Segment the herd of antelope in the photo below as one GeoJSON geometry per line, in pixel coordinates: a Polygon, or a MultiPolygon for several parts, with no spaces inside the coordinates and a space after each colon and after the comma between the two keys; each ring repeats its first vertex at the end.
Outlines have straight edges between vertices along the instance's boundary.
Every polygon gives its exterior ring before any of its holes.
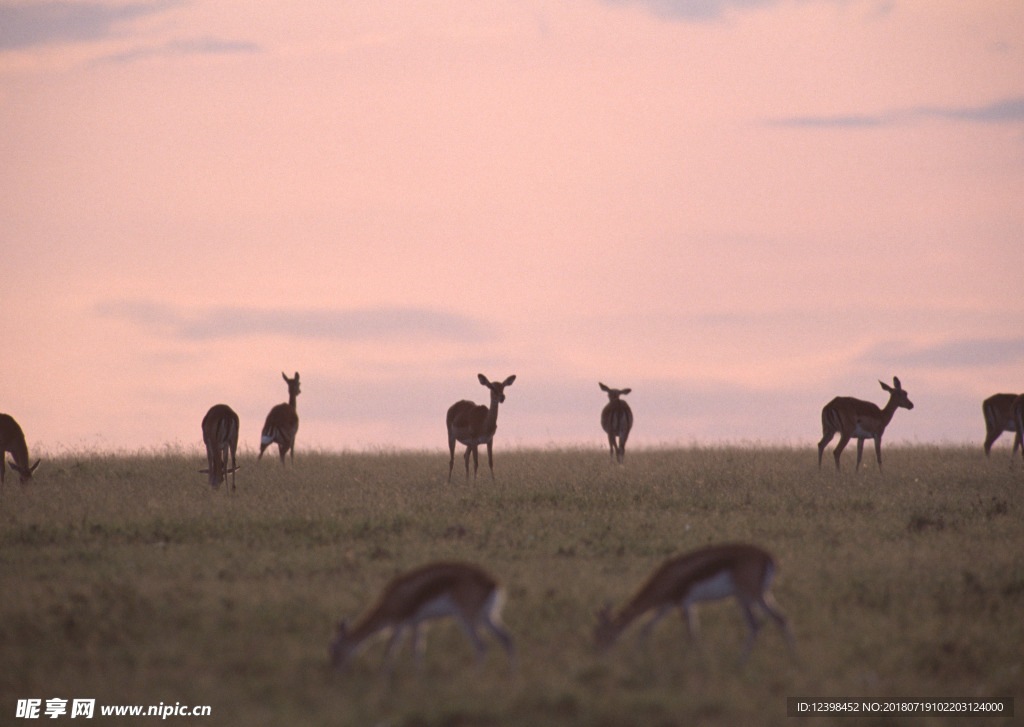
{"type": "MultiPolygon", "coordinates": [[[[697,603],[734,598],[742,610],[748,633],[740,659],[741,663],[748,658],[760,627],[759,613],[770,618],[780,629],[791,655],[796,656],[794,637],[786,616],[775,602],[770,589],[777,564],[770,553],[752,544],[733,543],[710,546],[669,559],[656,569],[625,604],[614,613],[609,606],[597,612],[592,638],[599,651],[609,648],[632,623],[651,613],[639,633],[641,644],[666,613],[679,609],[692,642],[696,643],[696,616],[692,609],[697,603]]],[[[345,620],[338,623],[329,651],[331,663],[340,669],[375,635],[390,633],[381,668],[387,670],[407,631],[411,633],[412,653],[418,667],[423,662],[419,625],[424,621],[450,617],[460,626],[475,651],[478,665],[484,660],[485,646],[479,631],[483,627],[503,646],[511,666],[515,656],[512,638],[501,622],[503,592],[498,580],[474,563],[434,562],[396,576],[385,588],[378,599],[351,628],[345,620]]],[[[913,404],[896,376],[892,386],[879,382],[890,398],[884,407],[851,397],[836,397],[821,410],[823,436],[818,445],[819,470],[824,450],[837,432],[841,436],[833,454],[838,471],[841,452],[852,438],[858,442],[857,470],[861,463],[864,441],[872,438],[880,470],[882,434],[898,408],[913,409],[913,404]]],[[[467,481],[471,455],[477,475],[477,446],[485,444],[493,478],[492,448],[499,405],[516,376],[494,383],[480,373],[479,382],[490,390],[490,408],[463,399],[450,407],[446,417],[450,453],[448,482],[453,469],[456,441],[464,443],[467,481]]],[[[986,399],[983,406],[987,430],[985,454],[1002,431],[1016,431],[1013,455],[1024,436],[1024,396],[1001,394],[986,399]]],[[[612,460],[622,464],[634,414],[622,398],[630,389],[614,389],[598,382],[610,399],[601,414],[602,429],[607,433],[612,460]]]]}
{"type": "MultiPolygon", "coordinates": [[[[598,612],[592,638],[599,649],[607,648],[637,619],[653,613],[639,633],[642,642],[660,619],[673,608],[679,608],[692,639],[696,639],[694,604],[735,597],[749,630],[740,661],[748,657],[759,629],[758,611],[778,625],[792,654],[796,652],[788,620],[773,599],[770,589],[776,566],[771,554],[751,544],[736,543],[711,546],[669,559],[657,568],[622,607],[613,613],[609,607],[598,612]]],[[[382,668],[386,668],[407,631],[412,635],[412,652],[418,664],[422,659],[419,625],[424,621],[452,617],[467,635],[480,663],[486,650],[478,629],[482,626],[500,643],[512,664],[516,654],[511,637],[500,621],[504,595],[499,581],[475,564],[456,562],[434,562],[395,577],[385,588],[378,600],[351,629],[344,620],[339,623],[329,652],[332,663],[340,668],[375,635],[390,631],[382,668]]],[[[880,470],[882,435],[898,408],[913,409],[913,404],[896,376],[892,386],[879,382],[890,398],[884,407],[851,397],[836,397],[823,407],[821,416],[823,435],[817,446],[819,470],[825,448],[837,433],[841,436],[832,454],[839,471],[841,453],[851,439],[857,439],[857,471],[861,463],[864,441],[871,438],[880,470]]],[[[453,472],[456,441],[465,445],[465,469],[468,482],[470,456],[474,464],[474,480],[478,469],[478,445],[486,445],[489,469],[494,478],[492,449],[499,407],[516,376],[493,382],[480,373],[479,382],[490,391],[489,407],[461,399],[448,409],[446,419],[450,454],[448,482],[453,472]]],[[[216,488],[230,475],[233,491],[240,418],[227,404],[211,406],[201,423],[207,452],[209,483],[216,488]]],[[[299,421],[295,403],[300,390],[298,372],[291,378],[282,373],[290,399],[271,408],[261,434],[259,460],[268,446],[277,443],[282,466],[290,452],[292,462],[299,421]]],[[[1024,457],[1024,394],[996,394],[982,402],[986,427],[985,456],[1003,431],[1015,432],[1011,458],[1019,447],[1024,457]]],[[[633,422],[632,410],[622,398],[632,389],[613,389],[599,382],[609,401],[600,414],[601,426],[607,435],[612,461],[623,464],[626,444],[633,422]]],[[[24,483],[30,480],[40,461],[31,465],[23,432],[13,417],[0,413],[0,486],[5,474],[3,454],[10,453],[9,465],[24,483]]]]}
{"type": "MultiPolygon", "coordinates": [[[[913,409],[913,404],[895,376],[892,386],[879,382],[890,398],[884,407],[852,397],[836,397],[823,407],[821,418],[823,435],[818,444],[818,464],[820,469],[825,449],[838,432],[840,438],[833,452],[836,469],[840,470],[840,455],[851,439],[857,439],[857,471],[861,464],[865,439],[873,440],[877,463],[881,470],[881,442],[883,434],[898,408],[913,409]]],[[[464,459],[467,481],[469,476],[469,460],[473,459],[475,480],[478,469],[478,445],[486,445],[489,469],[493,480],[493,441],[496,430],[499,405],[505,401],[505,390],[517,379],[514,374],[499,382],[478,374],[478,381],[490,391],[490,406],[479,405],[469,400],[460,400],[448,408],[446,419],[450,455],[448,479],[450,483],[454,465],[456,442],[465,445],[464,459]]],[[[209,466],[199,472],[209,475],[209,484],[217,488],[231,474],[231,490],[235,485],[236,459],[239,431],[239,416],[226,403],[210,407],[202,421],[201,428],[209,466]]],[[[261,435],[259,460],[270,445],[277,443],[282,466],[288,455],[294,463],[294,446],[299,423],[296,402],[300,389],[300,377],[297,371],[292,379],[282,372],[288,391],[288,402],[275,405],[267,415],[261,435]]],[[[987,398],[982,405],[986,428],[984,450],[987,457],[995,440],[1005,431],[1015,433],[1011,457],[1020,449],[1024,458],[1024,395],[1001,393],[987,398]]],[[[613,389],[599,382],[600,389],[607,393],[609,401],[601,412],[600,421],[607,438],[612,459],[620,464],[624,462],[626,443],[633,424],[633,413],[628,403],[621,398],[631,392],[631,388],[613,389]]],[[[31,465],[23,431],[9,414],[0,414],[0,487],[5,479],[5,454],[12,456],[6,463],[18,474],[23,485],[31,479],[40,460],[31,465]]]]}

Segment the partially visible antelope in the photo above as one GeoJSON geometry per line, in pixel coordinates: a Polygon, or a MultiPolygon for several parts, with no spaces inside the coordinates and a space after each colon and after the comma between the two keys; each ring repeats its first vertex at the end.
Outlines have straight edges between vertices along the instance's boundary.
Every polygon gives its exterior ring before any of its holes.
{"type": "Polygon", "coordinates": [[[282,466],[284,466],[286,453],[290,452],[291,460],[294,465],[294,447],[299,421],[296,408],[296,398],[300,391],[299,373],[295,372],[294,378],[289,379],[283,371],[282,376],[288,387],[289,402],[276,405],[272,408],[267,417],[262,431],[260,449],[258,460],[262,458],[265,449],[273,443],[277,443],[282,466]]]}
{"type": "Polygon", "coordinates": [[[493,438],[496,431],[499,404],[505,401],[504,389],[512,384],[516,379],[516,375],[511,375],[502,382],[491,382],[482,374],[478,374],[478,381],[490,390],[490,408],[467,400],[458,401],[448,409],[446,418],[450,455],[448,483],[450,483],[454,461],[456,441],[466,445],[465,462],[467,482],[469,471],[469,459],[472,454],[474,466],[474,483],[476,480],[478,465],[478,444],[486,444],[489,465],[493,481],[494,477],[492,452],[493,438]]]}
{"type": "Polygon", "coordinates": [[[840,455],[851,438],[857,438],[857,461],[856,470],[859,471],[865,439],[873,439],[879,471],[882,467],[881,452],[881,440],[885,429],[892,419],[897,408],[913,409],[913,404],[909,399],[898,378],[893,377],[893,388],[880,381],[881,388],[889,393],[890,397],[884,408],[880,408],[873,403],[850,397],[836,397],[823,408],[821,416],[823,435],[818,444],[820,470],[824,449],[838,431],[840,435],[840,439],[834,450],[834,458],[837,471],[840,471],[840,455]]]}
{"type": "Polygon", "coordinates": [[[381,670],[389,670],[392,656],[400,645],[406,631],[411,630],[413,655],[418,668],[422,666],[422,653],[419,628],[421,622],[448,617],[454,618],[471,643],[476,654],[478,666],[482,664],[486,648],[477,630],[481,626],[485,626],[504,648],[511,666],[514,660],[514,649],[511,637],[501,624],[501,611],[504,599],[503,590],[497,580],[475,564],[455,562],[435,562],[397,576],[385,588],[377,603],[350,629],[344,620],[339,623],[329,651],[332,664],[341,669],[346,667],[352,655],[360,651],[372,637],[390,631],[381,670]]]}
{"type": "Polygon", "coordinates": [[[227,475],[231,474],[231,490],[235,490],[236,454],[239,432],[239,417],[228,405],[218,404],[210,408],[202,421],[202,433],[207,452],[208,468],[199,471],[209,476],[209,484],[215,488],[225,481],[227,475]],[[232,466],[227,466],[229,452],[232,466]]]}
{"type": "MultiPolygon", "coordinates": [[[[1021,444],[1021,454],[1024,459],[1024,393],[1016,398],[1012,406],[1012,419],[1016,433],[1015,438],[1015,447],[1021,444]]],[[[1011,451],[1011,458],[1015,452],[1011,451]]]]}
{"type": "Polygon", "coordinates": [[[697,645],[697,618],[693,606],[698,603],[734,597],[740,606],[748,628],[748,636],[741,657],[741,664],[748,658],[760,627],[755,607],[771,618],[779,627],[791,653],[795,655],[794,640],[787,619],[772,597],[770,589],[776,566],[773,557],[761,548],[747,544],[726,544],[711,546],[670,559],[657,568],[631,599],[623,607],[613,614],[608,606],[597,613],[597,622],[593,634],[597,648],[603,651],[610,647],[630,624],[649,612],[654,613],[640,631],[639,640],[643,644],[659,620],[673,608],[679,608],[691,640],[697,645]]]}
{"type": "Polygon", "coordinates": [[[1016,433],[1011,454],[1011,458],[1015,453],[1017,448],[1022,446],[1021,435],[1017,433],[1017,429],[1013,416],[1013,405],[1018,398],[1018,394],[998,393],[984,400],[982,406],[986,427],[986,437],[984,443],[985,456],[989,456],[991,448],[995,441],[1004,431],[1016,433]]]}
{"type": "Polygon", "coordinates": [[[599,387],[608,394],[609,402],[603,409],[601,415],[601,424],[603,429],[607,434],[612,458],[621,464],[624,460],[624,452],[627,439],[633,423],[633,416],[630,406],[619,397],[631,393],[631,388],[620,389],[612,389],[599,381],[599,387]]]}
{"type": "Polygon", "coordinates": [[[5,454],[9,452],[14,460],[6,460],[13,471],[19,474],[20,483],[24,484],[31,480],[33,473],[40,463],[39,459],[29,467],[29,455],[23,431],[15,420],[9,415],[0,413],[0,487],[4,482],[6,469],[5,464],[5,454]]]}

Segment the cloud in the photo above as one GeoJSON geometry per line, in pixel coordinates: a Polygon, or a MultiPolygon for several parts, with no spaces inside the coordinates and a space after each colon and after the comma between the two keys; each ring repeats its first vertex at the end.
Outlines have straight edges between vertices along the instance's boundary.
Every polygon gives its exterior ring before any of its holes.
{"type": "Polygon", "coordinates": [[[856,129],[877,127],[890,125],[894,120],[892,116],[878,115],[840,115],[820,116],[808,115],[806,116],[794,116],[771,120],[768,125],[771,126],[791,128],[839,128],[856,129]]]}
{"type": "MultiPolygon", "coordinates": [[[[147,3],[135,3],[118,6],[91,2],[77,3],[55,0],[41,3],[22,3],[0,2],[0,52],[55,44],[97,41],[120,35],[122,26],[136,19],[164,12],[179,4],[179,0],[165,0],[147,3]]],[[[126,63],[149,58],[257,53],[262,49],[253,42],[226,40],[207,36],[174,40],[155,46],[139,47],[99,58],[94,63],[126,63]]]]}
{"type": "Polygon", "coordinates": [[[1018,123],[1024,121],[1024,97],[1019,97],[1001,100],[984,106],[959,108],[953,107],[921,107],[914,110],[914,114],[920,116],[985,123],[1018,123]]]}
{"type": "Polygon", "coordinates": [[[81,42],[99,40],[115,34],[119,26],[134,19],[165,11],[172,6],[172,2],[135,3],[123,5],[113,5],[94,2],[69,2],[60,0],[30,3],[0,2],[0,51],[26,48],[64,42],[81,42]]]}
{"type": "Polygon", "coordinates": [[[976,123],[995,123],[1000,124],[1024,122],[1024,97],[1013,97],[978,106],[918,106],[876,114],[808,115],[784,117],[768,121],[768,126],[791,128],[817,128],[858,129],[909,124],[928,119],[935,119],[976,123]]]}
{"type": "Polygon", "coordinates": [[[116,300],[99,303],[94,310],[97,315],[126,322],[164,336],[183,340],[198,341],[269,335],[308,339],[363,340],[383,340],[395,337],[473,342],[487,339],[488,328],[481,322],[468,317],[433,309],[412,307],[386,307],[336,310],[314,309],[271,309],[223,306],[187,311],[175,306],[144,300],[116,300]]]}
{"type": "Polygon", "coordinates": [[[764,7],[777,4],[780,0],[607,0],[613,4],[634,3],[645,7],[658,17],[689,21],[705,21],[716,20],[724,16],[728,10],[746,10],[764,7]]]}
{"type": "Polygon", "coordinates": [[[978,338],[956,339],[925,346],[908,346],[904,343],[892,341],[876,344],[862,356],[864,362],[876,363],[883,362],[889,365],[928,368],[968,368],[1009,365],[1024,362],[1024,337],[978,338]]]}
{"type": "Polygon", "coordinates": [[[261,47],[255,43],[243,41],[228,41],[210,37],[170,41],[160,46],[138,48],[115,54],[108,55],[97,59],[95,63],[126,63],[153,58],[169,58],[204,55],[254,54],[261,51],[261,47]]]}
{"type": "MultiPolygon", "coordinates": [[[[669,20],[679,20],[689,22],[706,22],[719,20],[731,11],[741,12],[765,8],[782,4],[783,0],[604,0],[609,4],[617,5],[634,4],[645,8],[655,16],[669,20]]],[[[892,12],[895,6],[895,0],[877,0],[866,15],[870,20],[884,18],[892,12]]],[[[831,1],[835,5],[843,0],[819,0],[819,2],[831,1]]]]}

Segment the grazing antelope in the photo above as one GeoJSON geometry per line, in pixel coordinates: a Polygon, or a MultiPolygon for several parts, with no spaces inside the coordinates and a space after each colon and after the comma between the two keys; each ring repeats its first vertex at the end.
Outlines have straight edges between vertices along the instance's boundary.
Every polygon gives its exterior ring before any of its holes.
{"type": "Polygon", "coordinates": [[[599,387],[608,394],[609,402],[603,409],[601,415],[601,424],[603,429],[607,434],[612,458],[621,464],[624,459],[624,452],[627,439],[633,423],[633,416],[630,406],[619,397],[631,393],[631,388],[621,389],[612,389],[600,382],[599,387]]]}
{"type": "Polygon", "coordinates": [[[236,454],[239,432],[239,417],[228,405],[218,404],[210,408],[202,421],[202,431],[208,459],[208,468],[199,471],[209,475],[209,484],[215,488],[225,481],[227,475],[231,474],[231,489],[235,490],[236,454]],[[231,460],[231,468],[227,466],[229,452],[231,460]]]}
{"type": "Polygon", "coordinates": [[[491,382],[482,374],[477,374],[481,384],[490,389],[490,408],[465,400],[458,401],[448,409],[446,418],[450,455],[448,483],[450,483],[454,461],[456,441],[466,445],[465,459],[466,477],[468,482],[469,460],[472,454],[474,466],[474,483],[476,479],[478,466],[478,444],[486,444],[488,463],[494,480],[492,449],[494,435],[496,431],[499,404],[505,401],[504,389],[512,384],[516,379],[516,375],[511,375],[502,382],[491,382]]]}
{"type": "Polygon", "coordinates": [[[781,630],[791,653],[795,654],[793,638],[787,619],[772,597],[770,587],[776,568],[774,560],[770,554],[758,547],[746,544],[727,544],[708,547],[670,559],[661,565],[627,603],[614,614],[608,606],[597,613],[597,623],[593,633],[596,645],[602,651],[610,647],[631,623],[651,610],[655,612],[639,633],[640,644],[644,642],[659,620],[674,607],[679,608],[692,641],[697,644],[697,619],[693,606],[698,603],[734,597],[739,604],[748,627],[748,637],[741,656],[741,663],[746,660],[754,644],[760,625],[754,610],[755,605],[775,622],[781,630]]]}
{"type": "Polygon", "coordinates": [[[296,371],[294,378],[290,380],[282,371],[282,376],[288,387],[289,402],[276,405],[272,408],[267,417],[262,431],[260,449],[258,460],[262,458],[265,449],[273,443],[278,443],[281,465],[285,466],[285,456],[290,450],[292,463],[294,464],[294,445],[299,423],[296,407],[296,398],[300,391],[299,373],[296,371]]]}
{"type": "MultiPolygon", "coordinates": [[[[1016,433],[1015,438],[1015,448],[1020,443],[1022,458],[1024,458],[1024,393],[1016,398],[1012,406],[1012,419],[1016,433]]],[[[1011,451],[1011,458],[1015,452],[1011,451]]]]}
{"type": "Polygon", "coordinates": [[[6,467],[4,455],[9,452],[14,458],[6,461],[13,471],[19,474],[20,482],[24,484],[32,479],[32,475],[40,462],[39,458],[34,464],[29,467],[29,455],[23,432],[17,422],[10,416],[6,414],[0,414],[0,487],[4,483],[6,467]]]}
{"type": "Polygon", "coordinates": [[[840,454],[851,438],[857,438],[857,472],[861,463],[864,439],[873,439],[878,465],[881,472],[881,440],[885,429],[891,420],[897,408],[913,409],[913,404],[909,399],[898,378],[893,377],[894,388],[880,381],[881,387],[891,395],[883,409],[872,403],[850,397],[836,397],[823,408],[821,417],[822,421],[823,436],[818,444],[820,469],[824,449],[838,430],[841,438],[833,451],[837,471],[840,471],[840,454]]]}
{"type": "Polygon", "coordinates": [[[456,562],[435,562],[397,576],[385,588],[377,603],[350,629],[344,620],[338,624],[334,640],[329,649],[333,666],[344,668],[352,655],[361,649],[369,638],[386,631],[390,632],[381,670],[389,669],[391,658],[401,642],[407,629],[411,630],[413,654],[418,668],[423,664],[419,634],[420,622],[447,617],[454,618],[470,641],[476,653],[478,665],[482,664],[486,648],[478,632],[478,626],[484,625],[503,646],[511,664],[515,658],[512,639],[501,624],[501,611],[503,604],[503,590],[495,579],[476,565],[456,562]]]}
{"type": "Polygon", "coordinates": [[[991,448],[997,438],[1004,432],[1013,432],[1016,434],[1011,454],[1011,458],[1015,453],[1017,448],[1022,446],[1021,436],[1018,432],[1013,416],[1013,406],[1019,395],[1014,394],[1000,393],[985,399],[982,406],[986,427],[986,437],[984,443],[984,449],[986,456],[990,455],[991,448]]]}

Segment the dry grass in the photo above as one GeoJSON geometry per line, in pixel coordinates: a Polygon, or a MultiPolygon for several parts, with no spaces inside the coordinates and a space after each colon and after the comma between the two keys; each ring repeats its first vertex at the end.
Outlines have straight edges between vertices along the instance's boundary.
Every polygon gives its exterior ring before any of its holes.
{"type": "MultiPolygon", "coordinates": [[[[788,724],[786,697],[882,699],[979,699],[1020,696],[1024,682],[1024,466],[1010,467],[1003,451],[986,460],[978,448],[887,447],[884,478],[871,463],[859,474],[817,470],[816,451],[746,447],[659,449],[629,453],[624,469],[610,465],[607,453],[596,450],[498,451],[494,484],[484,470],[476,486],[458,477],[447,487],[447,453],[298,453],[294,471],[245,455],[236,492],[212,491],[197,472],[203,457],[174,451],[114,456],[70,452],[44,462],[31,486],[8,483],[0,501],[0,655],[0,722],[11,723],[18,698],[95,698],[98,704],[209,704],[213,715],[194,723],[213,725],[553,725],[788,724]],[[521,653],[518,669],[509,673],[496,646],[480,672],[472,668],[472,651],[454,625],[437,625],[429,634],[424,672],[418,675],[404,651],[390,678],[377,673],[382,647],[369,648],[344,675],[328,668],[326,649],[336,619],[357,616],[395,573],[439,557],[480,562],[509,587],[505,619],[521,653]],[[737,607],[712,603],[701,608],[703,654],[691,647],[679,619],[666,619],[643,651],[630,634],[610,653],[598,657],[589,644],[594,610],[608,601],[621,602],[663,558],[713,541],[748,540],[770,549],[781,563],[774,593],[794,624],[800,659],[792,662],[778,633],[767,623],[748,664],[736,665],[744,634],[737,607]]],[[[857,724],[899,724],[899,718],[877,717],[857,724]]],[[[926,725],[929,718],[906,718],[902,723],[926,725]]]]}

